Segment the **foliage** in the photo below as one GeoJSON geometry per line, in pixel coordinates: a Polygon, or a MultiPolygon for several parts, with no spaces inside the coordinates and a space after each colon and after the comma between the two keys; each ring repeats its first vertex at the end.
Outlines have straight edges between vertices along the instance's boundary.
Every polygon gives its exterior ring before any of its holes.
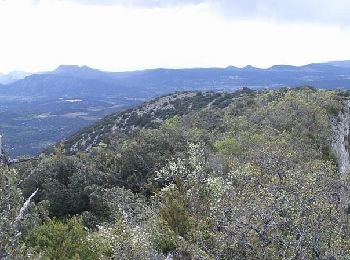
{"type": "Polygon", "coordinates": [[[56,220],[50,220],[44,224],[34,229],[29,235],[26,240],[28,246],[33,248],[41,257],[49,259],[102,259],[105,247],[98,241],[88,237],[88,233],[84,228],[80,221],[76,218],[71,218],[67,222],[63,222],[56,220]]]}
{"type": "Polygon", "coordinates": [[[108,185],[111,181],[111,176],[101,172],[92,165],[83,164],[78,158],[68,157],[61,155],[50,157],[44,157],[35,168],[28,171],[28,175],[22,184],[24,193],[28,197],[35,189],[39,189],[38,195],[35,198],[36,201],[48,200],[50,215],[57,217],[63,217],[81,213],[88,210],[99,210],[94,208],[95,204],[91,203],[91,196],[95,196],[98,191],[100,186],[108,185]]]}
{"type": "MultiPolygon", "coordinates": [[[[331,123],[337,124],[336,115],[342,111],[344,92],[320,91],[310,88],[300,88],[257,92],[246,89],[235,93],[178,93],[170,98],[164,97],[118,116],[109,118],[108,124],[118,121],[120,129],[113,134],[103,133],[103,144],[71,156],[63,155],[64,151],[58,148],[52,156],[42,156],[36,161],[17,167],[19,173],[13,174],[7,170],[1,175],[2,189],[9,187],[1,198],[3,214],[12,220],[23,202],[22,191],[26,199],[34,190],[40,189],[31,208],[19,226],[26,243],[18,247],[41,258],[72,259],[163,259],[167,258],[180,259],[345,259],[350,257],[350,239],[348,210],[343,198],[348,198],[349,178],[340,173],[330,150],[330,144],[334,137],[331,123]],[[163,120],[151,125],[154,115],[163,120]],[[132,130],[120,131],[131,125],[135,126],[132,130]],[[47,208],[52,219],[48,221],[47,208]],[[66,248],[60,247],[59,243],[65,243],[66,248]],[[169,113],[169,107],[176,108],[169,113]]],[[[1,247],[6,247],[17,230],[1,233],[2,238],[8,242],[1,247]]],[[[2,221],[1,227],[10,227],[11,221],[2,221]]]]}

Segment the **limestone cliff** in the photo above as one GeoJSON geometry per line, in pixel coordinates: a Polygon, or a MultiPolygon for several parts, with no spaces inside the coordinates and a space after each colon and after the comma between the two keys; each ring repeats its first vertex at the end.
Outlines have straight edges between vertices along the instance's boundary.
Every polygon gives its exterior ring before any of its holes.
{"type": "Polygon", "coordinates": [[[5,165],[7,165],[9,162],[8,156],[7,155],[3,153],[3,154],[0,155],[0,166],[5,165]]]}
{"type": "Polygon", "coordinates": [[[3,165],[7,165],[9,161],[9,158],[2,146],[2,135],[0,135],[0,166],[3,165]]]}
{"type": "Polygon", "coordinates": [[[333,133],[331,143],[331,148],[337,162],[339,172],[341,176],[340,191],[339,196],[340,202],[344,212],[349,213],[350,199],[349,193],[350,189],[349,184],[350,165],[349,146],[350,122],[350,100],[344,101],[344,106],[342,110],[337,117],[333,118],[331,122],[332,124],[332,131],[333,133]]]}

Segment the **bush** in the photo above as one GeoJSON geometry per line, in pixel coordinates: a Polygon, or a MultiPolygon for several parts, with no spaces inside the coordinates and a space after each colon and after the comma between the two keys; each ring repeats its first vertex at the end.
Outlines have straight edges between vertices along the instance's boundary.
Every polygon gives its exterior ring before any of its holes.
{"type": "Polygon", "coordinates": [[[63,222],[56,220],[50,220],[43,225],[38,227],[32,231],[26,239],[26,243],[29,247],[33,248],[36,253],[44,256],[50,259],[64,260],[65,259],[85,259],[87,260],[102,259],[106,252],[104,247],[97,241],[88,237],[89,233],[84,228],[80,220],[76,218],[70,218],[67,222],[63,222]]]}
{"type": "Polygon", "coordinates": [[[166,221],[165,222],[162,218],[158,218],[152,222],[152,239],[156,250],[163,253],[163,254],[167,254],[171,252],[173,252],[178,248],[179,244],[178,237],[176,233],[170,228],[166,221]]]}

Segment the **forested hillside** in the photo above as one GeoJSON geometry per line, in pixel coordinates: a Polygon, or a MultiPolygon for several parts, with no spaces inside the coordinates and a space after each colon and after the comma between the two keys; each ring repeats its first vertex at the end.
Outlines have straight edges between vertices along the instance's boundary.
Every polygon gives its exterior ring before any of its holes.
{"type": "Polygon", "coordinates": [[[4,167],[0,171],[0,257],[8,259],[346,259],[350,258],[349,202],[350,198],[348,139],[350,119],[348,92],[315,90],[310,88],[258,91],[244,90],[232,93],[181,92],[156,99],[133,109],[110,116],[64,141],[34,160],[4,167]]]}
{"type": "Polygon", "coordinates": [[[203,92],[180,92],[170,95],[166,95],[145,103],[139,106],[120,113],[115,113],[106,117],[102,120],[91,126],[83,129],[63,142],[65,153],[70,154],[80,151],[88,151],[94,146],[104,142],[109,143],[111,134],[129,134],[136,129],[149,128],[159,128],[163,122],[165,120],[175,116],[182,116],[199,111],[218,109],[223,109],[230,105],[235,98],[254,92],[254,91],[244,87],[242,90],[233,93],[203,92]]]}

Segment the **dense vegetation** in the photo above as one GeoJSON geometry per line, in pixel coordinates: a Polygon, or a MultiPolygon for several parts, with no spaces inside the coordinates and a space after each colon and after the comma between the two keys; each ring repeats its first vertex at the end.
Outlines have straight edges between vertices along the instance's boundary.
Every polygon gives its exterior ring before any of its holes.
{"type": "MultiPolygon", "coordinates": [[[[300,88],[257,92],[246,90],[232,94],[192,93],[189,98],[171,99],[177,107],[171,114],[162,109],[151,111],[148,120],[139,119],[147,113],[137,113],[137,121],[129,124],[137,127],[120,126],[116,131],[106,131],[94,147],[90,147],[89,152],[82,151],[67,156],[67,143],[56,146],[50,155],[42,155],[35,161],[31,161],[0,169],[0,256],[10,259],[223,259],[350,259],[350,236],[348,211],[342,196],[347,196],[349,180],[338,171],[335,158],[330,148],[332,137],[331,123],[343,109],[347,93],[300,88]],[[34,194],[32,203],[18,216],[25,199],[34,194]],[[163,120],[156,120],[159,124],[149,124],[156,113],[164,113],[163,120]]],[[[134,111],[130,110],[125,118],[117,123],[128,123],[134,111]]],[[[113,120],[110,116],[103,121],[113,127],[113,120]]],[[[137,111],[148,111],[139,107],[137,111]]],[[[115,118],[124,118],[122,114],[115,118]]]]}
{"type": "Polygon", "coordinates": [[[145,128],[158,128],[162,123],[165,120],[175,116],[183,116],[196,111],[211,108],[225,108],[231,104],[233,98],[242,94],[253,92],[247,88],[243,88],[242,90],[232,93],[204,92],[178,92],[172,95],[162,96],[135,108],[130,109],[119,113],[115,113],[108,116],[102,120],[91,126],[83,129],[67,139],[63,143],[66,154],[71,154],[79,151],[90,150],[90,148],[102,142],[108,143],[110,140],[110,134],[114,133],[125,134],[129,134],[136,129],[145,128]]]}

